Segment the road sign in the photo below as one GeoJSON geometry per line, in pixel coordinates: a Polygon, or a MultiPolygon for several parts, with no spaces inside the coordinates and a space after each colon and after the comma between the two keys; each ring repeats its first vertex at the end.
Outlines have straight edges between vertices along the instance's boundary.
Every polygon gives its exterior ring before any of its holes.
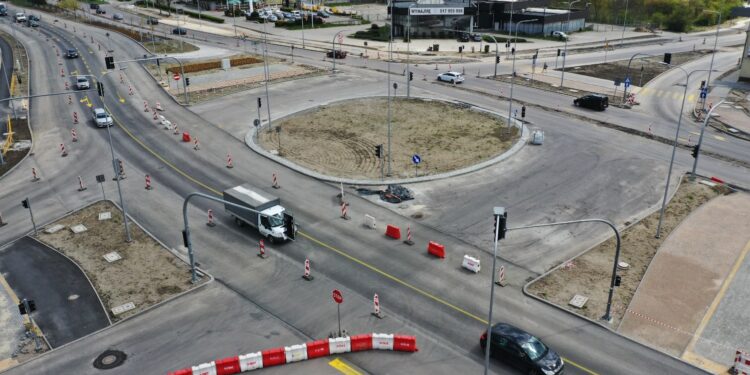
{"type": "Polygon", "coordinates": [[[625,89],[626,88],[628,88],[630,86],[631,82],[630,78],[628,77],[627,76],[624,82],[625,89]]]}
{"type": "Polygon", "coordinates": [[[705,91],[701,91],[700,96],[701,99],[705,99],[707,97],[707,93],[705,91]]]}
{"type": "Polygon", "coordinates": [[[334,301],[338,304],[341,304],[343,301],[343,296],[340,290],[334,289],[332,292],[332,297],[334,301]]]}
{"type": "Polygon", "coordinates": [[[173,78],[175,81],[179,81],[181,77],[179,73],[174,73],[173,78]]]}
{"type": "Polygon", "coordinates": [[[418,154],[414,154],[412,157],[412,162],[417,165],[420,163],[421,163],[421,158],[418,154]]]}

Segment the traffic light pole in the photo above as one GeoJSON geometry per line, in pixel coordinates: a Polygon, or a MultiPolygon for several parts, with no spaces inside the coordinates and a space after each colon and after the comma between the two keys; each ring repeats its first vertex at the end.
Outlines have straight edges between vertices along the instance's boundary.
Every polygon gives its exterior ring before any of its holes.
{"type": "Polygon", "coordinates": [[[36,236],[38,235],[37,228],[35,224],[35,220],[34,219],[32,210],[30,202],[28,197],[21,203],[24,203],[26,209],[27,208],[29,210],[30,216],[34,231],[34,235],[36,236]]]}
{"type": "Polygon", "coordinates": [[[704,132],[710,118],[714,110],[724,103],[727,99],[723,99],[709,109],[708,113],[707,113],[700,131],[699,139],[695,147],[694,157],[694,161],[691,173],[691,179],[695,179],[700,149],[704,135],[704,132]]]}
{"type": "Polygon", "coordinates": [[[34,326],[33,321],[31,317],[31,311],[32,313],[31,307],[29,302],[25,297],[22,301],[24,308],[29,319],[30,325],[31,328],[29,330],[34,338],[35,342],[35,350],[39,353],[42,349],[41,343],[39,338],[37,334],[34,329],[34,326]]]}
{"type": "Polygon", "coordinates": [[[493,212],[495,219],[495,228],[493,240],[494,244],[492,268],[491,275],[492,273],[491,291],[487,324],[487,334],[485,344],[485,365],[484,374],[488,375],[491,341],[492,320],[494,300],[494,291],[496,279],[496,275],[495,271],[499,239],[500,235],[500,217],[508,218],[504,207],[494,207],[493,212]]]}

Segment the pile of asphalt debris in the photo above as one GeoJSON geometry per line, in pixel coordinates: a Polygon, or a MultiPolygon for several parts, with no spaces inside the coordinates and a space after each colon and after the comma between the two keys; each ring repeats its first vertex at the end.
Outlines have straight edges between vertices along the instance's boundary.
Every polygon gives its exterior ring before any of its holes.
{"type": "Polygon", "coordinates": [[[404,187],[400,185],[387,185],[386,190],[377,190],[365,188],[356,188],[357,192],[362,195],[373,195],[378,194],[382,200],[391,203],[400,203],[403,201],[410,200],[414,199],[413,193],[409,189],[404,187]]]}

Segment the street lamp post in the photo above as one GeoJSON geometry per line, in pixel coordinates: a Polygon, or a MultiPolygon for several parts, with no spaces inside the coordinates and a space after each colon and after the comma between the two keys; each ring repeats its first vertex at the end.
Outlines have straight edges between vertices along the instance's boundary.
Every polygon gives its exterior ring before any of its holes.
{"type": "Polygon", "coordinates": [[[625,8],[623,22],[623,26],[621,38],[620,46],[621,48],[624,42],[624,35],[626,28],[626,24],[628,5],[628,0],[626,0],[625,4],[625,8]]]}
{"type": "Polygon", "coordinates": [[[700,147],[701,147],[705,129],[712,114],[714,110],[726,102],[726,99],[721,99],[718,103],[711,107],[706,115],[702,125],[698,141],[694,147],[696,147],[695,152],[694,158],[695,158],[692,169],[691,174],[691,179],[695,179],[699,155],[700,151],[700,147]]]}
{"type": "Polygon", "coordinates": [[[387,152],[388,163],[387,174],[390,178],[392,174],[391,161],[391,144],[392,124],[391,97],[390,93],[391,81],[390,83],[392,53],[393,31],[394,27],[393,26],[394,22],[393,5],[394,0],[390,0],[390,4],[391,12],[390,10],[391,22],[389,32],[389,41],[388,45],[389,51],[389,55],[387,65],[387,94],[388,92],[387,101],[387,143],[388,147],[387,152]]]}
{"type": "Polygon", "coordinates": [[[697,72],[704,72],[707,70],[695,70],[688,73],[685,69],[679,66],[673,66],[683,71],[686,75],[684,92],[681,107],[678,118],[677,130],[676,130],[670,162],[668,171],[663,200],[661,207],[657,229],[655,237],[660,238],[662,222],[666,204],[673,165],[681,126],[681,122],[688,88],[690,75],[697,72]]]}
{"type": "Polygon", "coordinates": [[[510,127],[512,123],[511,121],[512,105],[513,97],[514,79],[516,74],[515,71],[516,51],[517,43],[516,43],[519,25],[523,23],[532,22],[539,20],[537,19],[530,19],[528,20],[524,20],[516,23],[516,30],[514,42],[513,53],[512,51],[513,57],[512,68],[511,83],[509,100],[508,119],[508,126],[510,127]]]}
{"type": "Polygon", "coordinates": [[[264,66],[265,90],[266,100],[266,104],[268,120],[268,130],[270,131],[272,128],[272,122],[270,108],[269,89],[270,71],[268,63],[267,42],[266,22],[264,20],[263,24],[264,44],[263,48],[264,66]]]}
{"type": "Polygon", "coordinates": [[[411,79],[409,58],[410,52],[411,36],[410,32],[411,24],[410,22],[411,18],[411,8],[417,3],[413,3],[408,7],[407,24],[407,29],[406,33],[407,41],[406,67],[406,95],[408,99],[410,96],[410,83],[411,79]]]}
{"type": "Polygon", "coordinates": [[[491,276],[492,280],[491,285],[490,303],[489,304],[487,336],[485,343],[485,365],[484,374],[487,375],[489,368],[489,363],[491,340],[492,317],[493,313],[494,298],[495,274],[498,245],[501,227],[501,220],[506,220],[507,216],[507,213],[504,207],[494,207],[493,212],[495,220],[495,224],[493,242],[494,243],[493,258],[491,276]]]}
{"type": "MultiPolygon", "coordinates": [[[[629,58],[628,66],[627,66],[625,78],[629,78],[630,71],[630,67],[633,59],[637,56],[650,57],[655,55],[653,55],[642,53],[637,53],[633,55],[632,55],[630,59],[629,58]]],[[[623,96],[622,103],[626,103],[625,102],[627,95],[627,86],[625,86],[623,92],[623,96]]]]}
{"type": "MultiPolygon", "coordinates": [[[[712,84],[710,83],[711,77],[711,72],[713,69],[714,60],[716,52],[719,33],[720,29],[721,21],[721,12],[717,11],[709,10],[703,10],[703,12],[712,13],[716,13],[718,18],[715,37],[715,41],[712,54],[707,78],[706,83],[706,91],[708,91],[708,87],[712,84]]],[[[705,97],[702,103],[702,109],[705,110],[705,97]]]]}
{"type": "MultiPolygon", "coordinates": [[[[568,37],[565,38],[565,43],[563,55],[563,58],[561,74],[561,81],[560,85],[561,89],[563,87],[565,68],[566,63],[567,51],[568,37]]],[[[571,2],[570,1],[569,5],[567,17],[567,21],[566,25],[568,29],[566,31],[570,32],[569,30],[570,14],[572,5],[576,3],[582,1],[580,0],[575,0],[571,2]]]]}
{"type": "Polygon", "coordinates": [[[336,63],[336,55],[335,42],[336,38],[344,31],[340,31],[336,33],[332,39],[332,52],[331,50],[332,56],[333,65],[332,69],[332,73],[335,73],[336,71],[335,67],[336,63]]]}

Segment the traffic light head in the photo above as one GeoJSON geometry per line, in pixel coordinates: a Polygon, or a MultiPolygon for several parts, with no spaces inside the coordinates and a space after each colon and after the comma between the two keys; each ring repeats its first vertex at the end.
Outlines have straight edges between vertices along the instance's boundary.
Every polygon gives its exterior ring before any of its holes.
{"type": "Polygon", "coordinates": [[[500,62],[500,56],[496,56],[496,64],[499,64],[500,62]]]}
{"type": "Polygon", "coordinates": [[[382,145],[376,145],[375,148],[375,153],[377,158],[381,158],[382,156],[382,145]]]}
{"type": "Polygon", "coordinates": [[[185,77],[185,85],[188,86],[190,85],[190,81],[189,77],[185,77]]]}
{"type": "Polygon", "coordinates": [[[27,209],[29,208],[29,204],[28,199],[24,199],[22,202],[22,204],[23,208],[27,208],[27,209]]]}
{"type": "Polygon", "coordinates": [[[691,152],[693,158],[697,158],[699,153],[700,147],[701,146],[697,144],[693,146],[692,154],[691,152]]]}
{"type": "Polygon", "coordinates": [[[525,118],[526,110],[525,104],[523,107],[522,105],[521,115],[522,113],[522,118],[525,118]]]}
{"type": "Polygon", "coordinates": [[[561,54],[561,49],[557,49],[557,56],[560,56],[561,54]]]}
{"type": "Polygon", "coordinates": [[[664,57],[663,62],[668,65],[671,64],[672,53],[664,53],[664,57]]]}
{"type": "Polygon", "coordinates": [[[97,90],[99,98],[104,96],[104,87],[102,82],[97,82],[97,90]]]}
{"type": "Polygon", "coordinates": [[[110,70],[114,70],[115,68],[114,61],[114,57],[112,56],[107,56],[106,55],[105,60],[106,69],[110,70]]]}
{"type": "Polygon", "coordinates": [[[413,72],[409,72],[409,81],[412,81],[413,79],[414,72],[413,74],[413,72]]]}
{"type": "Polygon", "coordinates": [[[494,220],[493,232],[494,230],[497,236],[494,238],[497,240],[504,239],[506,230],[507,215],[507,211],[505,211],[504,207],[494,207],[494,220]]]}

